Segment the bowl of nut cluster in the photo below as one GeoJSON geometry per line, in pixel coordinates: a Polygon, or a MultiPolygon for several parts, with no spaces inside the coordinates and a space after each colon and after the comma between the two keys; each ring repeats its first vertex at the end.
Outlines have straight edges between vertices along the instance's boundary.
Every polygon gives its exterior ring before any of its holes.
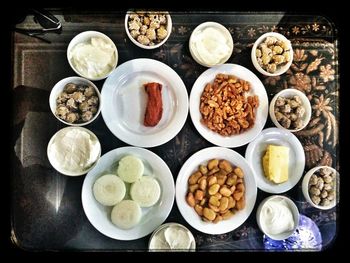
{"type": "Polygon", "coordinates": [[[334,168],[327,166],[318,166],[313,168],[304,176],[302,184],[302,188],[303,194],[306,200],[313,206],[319,209],[325,210],[333,208],[336,204],[338,200],[337,196],[339,192],[338,189],[339,183],[338,185],[339,174],[334,168]]]}
{"type": "Polygon", "coordinates": [[[293,51],[291,43],[286,37],[281,34],[274,32],[270,32],[264,34],[257,39],[253,46],[251,53],[251,57],[253,64],[258,71],[263,74],[267,76],[276,76],[280,75],[284,73],[288,70],[292,63],[293,57],[293,51]]]}
{"type": "Polygon", "coordinates": [[[168,12],[162,11],[128,11],[125,17],[125,29],[127,34],[129,38],[133,43],[139,47],[146,49],[154,49],[159,47],[165,43],[169,37],[171,33],[172,29],[172,22],[171,17],[168,12]]]}
{"type": "Polygon", "coordinates": [[[49,102],[50,108],[55,117],[64,124],[72,126],[84,126],[94,121],[100,113],[101,109],[101,96],[97,87],[90,81],[84,78],[78,77],[68,77],[55,84],[50,93],[49,102]]]}
{"type": "Polygon", "coordinates": [[[304,93],[296,89],[289,88],[291,89],[285,89],[276,94],[271,101],[269,109],[269,112],[271,119],[275,125],[279,128],[285,129],[291,132],[296,132],[301,130],[306,127],[309,122],[311,118],[312,109],[310,102],[304,93]]]}

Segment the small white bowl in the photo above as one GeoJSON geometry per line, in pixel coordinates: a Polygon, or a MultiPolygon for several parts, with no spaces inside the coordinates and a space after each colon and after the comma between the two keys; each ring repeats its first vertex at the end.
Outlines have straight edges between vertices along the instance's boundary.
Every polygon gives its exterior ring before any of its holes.
{"type": "Polygon", "coordinates": [[[101,145],[96,135],[91,131],[85,128],[81,127],[66,127],[62,129],[61,129],[53,135],[48,144],[47,149],[47,155],[50,163],[53,167],[56,170],[60,173],[69,176],[79,176],[83,175],[87,173],[96,166],[97,163],[101,156],[101,145]],[[59,167],[53,158],[50,153],[50,148],[57,135],[65,131],[69,130],[70,129],[78,129],[87,132],[93,139],[97,141],[97,144],[99,148],[99,153],[97,158],[93,164],[88,168],[83,171],[76,171],[76,172],[63,169],[64,168],[59,167]]]}
{"type": "Polygon", "coordinates": [[[80,76],[88,79],[94,81],[100,80],[104,79],[110,75],[116,67],[118,62],[118,53],[117,48],[112,40],[106,35],[100,32],[96,31],[87,31],[80,33],[73,38],[70,42],[67,49],[67,58],[70,65],[73,70],[80,76]],[[89,41],[92,37],[97,37],[105,39],[108,42],[112,45],[115,53],[115,64],[111,69],[111,70],[104,75],[96,78],[91,77],[83,75],[81,72],[76,69],[71,61],[70,57],[70,53],[71,51],[77,44],[89,41]]]}
{"type": "MultiPolygon", "coordinates": [[[[135,39],[131,36],[128,26],[129,14],[130,12],[127,13],[125,17],[125,30],[127,35],[132,42],[139,47],[145,49],[155,49],[163,45],[168,39],[172,31],[172,21],[171,17],[169,13],[164,11],[158,11],[161,13],[166,14],[167,22],[167,27],[166,29],[168,33],[166,37],[160,42],[157,44],[152,46],[144,45],[140,43],[135,39]]],[[[156,13],[157,13],[157,11],[153,11],[156,13]]]]}
{"type": "MultiPolygon", "coordinates": [[[[193,235],[189,229],[182,225],[178,223],[177,223],[169,222],[171,223],[167,223],[160,226],[153,232],[149,240],[149,242],[148,246],[150,251],[157,252],[166,252],[175,251],[170,249],[164,250],[156,249],[151,246],[152,245],[152,241],[155,235],[157,234],[164,229],[168,227],[175,226],[183,229],[188,232],[189,235],[192,241],[191,242],[190,247],[188,251],[195,251],[196,247],[196,244],[195,239],[193,235]]],[[[183,252],[186,252],[184,251],[180,250],[183,252]]]]}
{"type": "Polygon", "coordinates": [[[297,207],[293,201],[289,198],[285,196],[281,195],[274,195],[266,198],[261,202],[257,210],[256,215],[256,219],[259,227],[262,232],[271,238],[275,240],[282,240],[286,239],[294,233],[299,224],[299,211],[297,207]],[[275,198],[284,199],[288,204],[290,210],[293,216],[294,222],[294,228],[290,231],[282,233],[275,235],[271,234],[266,231],[261,223],[261,212],[264,205],[268,202],[275,198]]]}
{"type": "Polygon", "coordinates": [[[290,67],[292,63],[293,59],[293,51],[291,43],[284,35],[274,32],[268,32],[259,37],[255,42],[252,48],[251,55],[252,62],[255,67],[258,71],[264,75],[269,76],[278,76],[286,72],[290,67]],[[256,50],[259,44],[264,41],[267,37],[275,37],[284,42],[288,43],[290,55],[290,61],[286,64],[281,67],[278,68],[275,73],[270,73],[264,70],[259,64],[256,57],[256,50]]]}
{"type": "Polygon", "coordinates": [[[327,166],[317,166],[308,171],[305,175],[302,182],[302,191],[304,196],[308,203],[309,203],[314,207],[323,210],[327,210],[332,208],[335,207],[335,206],[339,199],[338,196],[339,192],[338,190],[339,182],[338,184],[339,178],[339,174],[334,168],[327,166]],[[335,190],[335,197],[329,205],[327,206],[316,205],[311,199],[310,195],[309,194],[309,181],[311,176],[317,171],[322,168],[326,168],[331,169],[333,173],[334,171],[336,174],[336,178],[335,185],[336,183],[335,190]]]}
{"type": "Polygon", "coordinates": [[[55,85],[52,89],[49,98],[49,103],[51,111],[56,118],[63,123],[67,125],[74,126],[84,126],[89,124],[95,120],[99,115],[101,111],[101,95],[99,90],[98,89],[95,84],[94,84],[90,81],[84,78],[78,77],[68,77],[61,80],[57,83],[55,85]],[[69,123],[61,119],[55,114],[57,106],[56,100],[60,93],[62,92],[64,88],[68,83],[81,84],[89,85],[90,86],[94,87],[94,88],[99,99],[99,104],[97,112],[95,114],[92,119],[86,122],[82,123],[69,123]]]}
{"type": "Polygon", "coordinates": [[[233,45],[233,40],[231,34],[226,27],[216,22],[204,22],[196,27],[193,31],[190,37],[189,42],[189,48],[191,55],[196,62],[201,65],[205,67],[212,67],[218,65],[224,64],[231,56],[233,51],[234,43],[233,45]],[[212,27],[215,28],[219,30],[225,35],[226,39],[229,43],[230,47],[230,50],[224,58],[222,58],[220,62],[215,64],[211,64],[207,63],[199,58],[196,53],[193,43],[196,35],[198,31],[199,31],[204,29],[208,27],[212,27]]]}
{"type": "Polygon", "coordinates": [[[281,128],[287,130],[291,132],[296,132],[301,130],[305,128],[308,124],[311,118],[311,116],[312,110],[310,101],[308,99],[304,93],[296,89],[291,88],[289,89],[285,89],[276,94],[271,101],[269,109],[270,118],[276,126],[276,127],[281,128]],[[274,111],[276,101],[278,97],[283,97],[288,98],[295,96],[299,96],[302,102],[302,105],[305,109],[305,113],[303,117],[302,118],[303,124],[304,125],[297,129],[287,129],[282,126],[277,120],[274,111]]]}

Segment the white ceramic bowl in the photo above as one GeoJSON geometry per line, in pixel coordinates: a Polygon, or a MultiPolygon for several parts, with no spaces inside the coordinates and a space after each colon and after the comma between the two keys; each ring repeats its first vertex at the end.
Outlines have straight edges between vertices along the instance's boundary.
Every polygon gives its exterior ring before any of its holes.
{"type": "Polygon", "coordinates": [[[327,166],[317,166],[308,171],[305,175],[302,182],[302,191],[305,198],[312,206],[322,210],[327,210],[333,208],[336,204],[339,199],[338,197],[339,193],[338,188],[339,190],[339,174],[334,168],[327,166]],[[329,205],[327,206],[316,205],[311,199],[310,195],[309,194],[309,181],[311,176],[317,171],[322,168],[328,168],[332,170],[332,172],[336,172],[336,176],[335,197],[329,205]]]}
{"type": "MultiPolygon", "coordinates": [[[[170,14],[167,12],[160,11],[158,12],[166,14],[167,21],[167,25],[166,29],[168,33],[166,37],[160,42],[158,44],[151,46],[144,45],[140,43],[135,39],[131,36],[128,26],[129,15],[129,11],[126,15],[125,18],[125,30],[127,35],[132,42],[139,47],[145,49],[154,49],[159,47],[163,45],[168,39],[172,31],[172,20],[170,14]]],[[[157,12],[156,10],[155,13],[157,12]]]]}
{"type": "Polygon", "coordinates": [[[222,147],[210,147],[201,150],[193,154],[183,165],[178,174],[176,182],[176,202],[180,212],[186,221],[194,228],[204,233],[217,235],[218,234],[223,234],[234,230],[244,223],[248,218],[253,210],[255,204],[257,193],[257,186],[253,170],[246,160],[238,153],[230,149],[222,147]],[[246,204],[242,210],[236,212],[233,216],[226,220],[223,220],[217,223],[206,222],[201,219],[192,206],[191,208],[186,201],[186,197],[188,189],[188,180],[192,173],[197,170],[200,164],[205,164],[212,159],[224,159],[228,161],[232,164],[241,168],[244,173],[245,194],[246,204]]]}
{"type": "MultiPolygon", "coordinates": [[[[152,241],[155,235],[157,234],[164,229],[169,227],[174,226],[181,228],[188,232],[189,235],[192,241],[190,246],[189,251],[195,251],[196,247],[196,244],[195,239],[193,235],[189,229],[182,225],[178,223],[170,222],[171,223],[167,223],[160,226],[153,232],[149,240],[149,242],[148,246],[150,251],[159,252],[166,252],[175,251],[170,249],[165,250],[155,249],[152,246],[152,241]]],[[[184,250],[183,252],[185,252],[184,250]]]]}
{"type": "Polygon", "coordinates": [[[264,75],[269,76],[277,76],[282,74],[286,72],[290,67],[292,63],[293,59],[293,51],[291,43],[284,35],[274,32],[268,32],[259,37],[255,42],[252,48],[251,55],[252,62],[255,67],[258,71],[264,75]],[[283,41],[284,42],[288,43],[290,55],[290,61],[286,64],[281,67],[278,68],[275,73],[270,73],[264,70],[259,64],[256,57],[256,50],[259,44],[264,41],[267,37],[275,37],[283,41]]]}
{"type": "Polygon", "coordinates": [[[68,77],[66,78],[61,80],[52,88],[49,99],[49,103],[51,111],[56,118],[63,123],[67,125],[74,126],[84,126],[91,123],[92,122],[97,118],[101,111],[101,96],[100,92],[96,86],[95,84],[88,80],[80,77],[68,77]],[[94,88],[99,99],[99,104],[97,112],[95,114],[92,119],[86,122],[82,123],[69,123],[59,118],[55,113],[57,105],[56,100],[59,95],[63,90],[64,88],[68,83],[81,84],[88,85],[94,87],[94,88]]]}
{"type": "Polygon", "coordinates": [[[232,37],[230,33],[227,28],[220,24],[216,22],[204,22],[196,27],[193,31],[190,37],[189,44],[189,48],[191,55],[196,62],[201,65],[207,67],[212,67],[218,65],[224,64],[231,56],[233,51],[233,46],[234,46],[232,37]],[[222,58],[220,62],[215,64],[211,64],[207,63],[199,58],[196,53],[193,46],[194,38],[198,31],[199,31],[204,29],[208,27],[212,27],[217,29],[221,31],[225,36],[230,46],[230,50],[224,58],[222,58]]]}
{"type": "Polygon", "coordinates": [[[117,65],[118,61],[118,53],[117,48],[112,40],[106,35],[100,32],[96,31],[85,31],[75,36],[70,42],[67,49],[67,58],[69,63],[71,67],[79,76],[95,81],[104,79],[109,76],[112,71],[114,70],[117,65]],[[112,45],[115,51],[115,57],[116,59],[115,64],[111,69],[111,70],[104,75],[99,77],[93,78],[85,75],[76,69],[71,61],[70,57],[70,53],[73,47],[75,47],[77,44],[89,41],[92,37],[97,37],[105,39],[108,42],[112,45]]]}
{"type": "Polygon", "coordinates": [[[292,235],[298,226],[299,222],[299,211],[297,207],[293,201],[289,198],[285,196],[281,195],[274,195],[266,198],[261,202],[257,210],[256,215],[256,219],[259,227],[262,232],[271,238],[275,240],[283,240],[287,238],[292,235]],[[275,198],[284,199],[287,203],[293,216],[294,222],[294,228],[290,231],[282,233],[275,235],[268,233],[261,222],[262,221],[261,216],[261,212],[264,205],[268,202],[275,198]]]}
{"type": "Polygon", "coordinates": [[[53,135],[48,144],[47,151],[47,155],[50,163],[53,167],[56,170],[62,174],[69,176],[79,176],[83,175],[87,173],[95,167],[99,160],[101,155],[101,146],[99,141],[96,135],[91,131],[85,128],[81,127],[66,127],[62,129],[61,129],[53,135]],[[79,130],[87,132],[93,139],[97,141],[97,144],[99,148],[99,153],[97,158],[95,162],[91,166],[84,170],[79,172],[75,172],[66,170],[58,166],[58,165],[50,154],[50,148],[56,136],[61,133],[70,129],[79,129],[79,130]]]}
{"type": "Polygon", "coordinates": [[[285,89],[276,94],[271,101],[270,105],[269,110],[270,117],[274,124],[279,128],[285,129],[291,132],[296,132],[301,130],[305,128],[309,122],[311,118],[311,116],[312,110],[310,101],[308,99],[304,93],[296,89],[291,88],[289,89],[285,89]],[[303,117],[302,118],[303,126],[298,129],[287,129],[282,126],[277,120],[274,111],[275,104],[278,97],[283,97],[288,98],[294,96],[299,96],[302,102],[302,105],[305,109],[305,113],[303,117]]]}

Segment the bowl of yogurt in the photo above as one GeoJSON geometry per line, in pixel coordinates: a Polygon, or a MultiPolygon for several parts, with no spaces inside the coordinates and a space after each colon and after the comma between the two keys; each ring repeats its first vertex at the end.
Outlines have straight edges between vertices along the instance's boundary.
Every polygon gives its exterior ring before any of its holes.
{"type": "Polygon", "coordinates": [[[72,176],[79,176],[87,173],[96,165],[101,155],[101,145],[96,135],[88,129],[81,127],[67,127],[60,130],[52,136],[48,144],[47,153],[49,161],[55,170],[65,175],[72,176]]]}
{"type": "Polygon", "coordinates": [[[278,195],[274,195],[269,197],[268,197],[261,202],[257,210],[256,218],[259,227],[262,232],[272,239],[277,240],[283,240],[287,238],[292,235],[298,226],[299,218],[299,212],[297,207],[293,201],[286,196],[278,195]]]}
{"type": "Polygon", "coordinates": [[[70,42],[67,49],[67,58],[69,63],[72,68],[79,76],[95,81],[104,79],[114,70],[117,65],[118,59],[118,52],[116,47],[112,40],[106,35],[100,32],[94,31],[85,31],[75,36],[70,42]]]}
{"type": "Polygon", "coordinates": [[[150,238],[149,243],[149,251],[154,252],[166,252],[177,251],[182,252],[191,251],[195,251],[196,245],[194,237],[192,233],[184,226],[180,224],[176,223],[166,223],[157,228],[153,233],[150,238]]]}
{"type": "Polygon", "coordinates": [[[233,40],[231,35],[227,28],[220,24],[215,22],[206,22],[197,26],[192,33],[190,37],[189,44],[189,49],[192,56],[195,61],[201,65],[206,67],[210,67],[223,64],[231,57],[233,50],[233,40]]]}

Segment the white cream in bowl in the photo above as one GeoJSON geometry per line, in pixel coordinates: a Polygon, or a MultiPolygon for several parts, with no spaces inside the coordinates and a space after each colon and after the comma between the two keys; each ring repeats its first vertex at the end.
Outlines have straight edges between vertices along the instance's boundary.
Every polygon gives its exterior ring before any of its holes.
{"type": "Polygon", "coordinates": [[[213,22],[207,22],[198,26],[193,32],[190,38],[189,46],[192,57],[201,65],[209,67],[225,63],[231,55],[233,50],[233,41],[229,31],[225,27],[220,24],[213,22]]]}
{"type": "Polygon", "coordinates": [[[67,127],[58,131],[50,140],[47,151],[49,160],[53,167],[58,171],[66,175],[76,176],[86,173],[93,168],[100,156],[101,152],[101,146],[96,136],[90,131],[81,127],[67,127]]]}

